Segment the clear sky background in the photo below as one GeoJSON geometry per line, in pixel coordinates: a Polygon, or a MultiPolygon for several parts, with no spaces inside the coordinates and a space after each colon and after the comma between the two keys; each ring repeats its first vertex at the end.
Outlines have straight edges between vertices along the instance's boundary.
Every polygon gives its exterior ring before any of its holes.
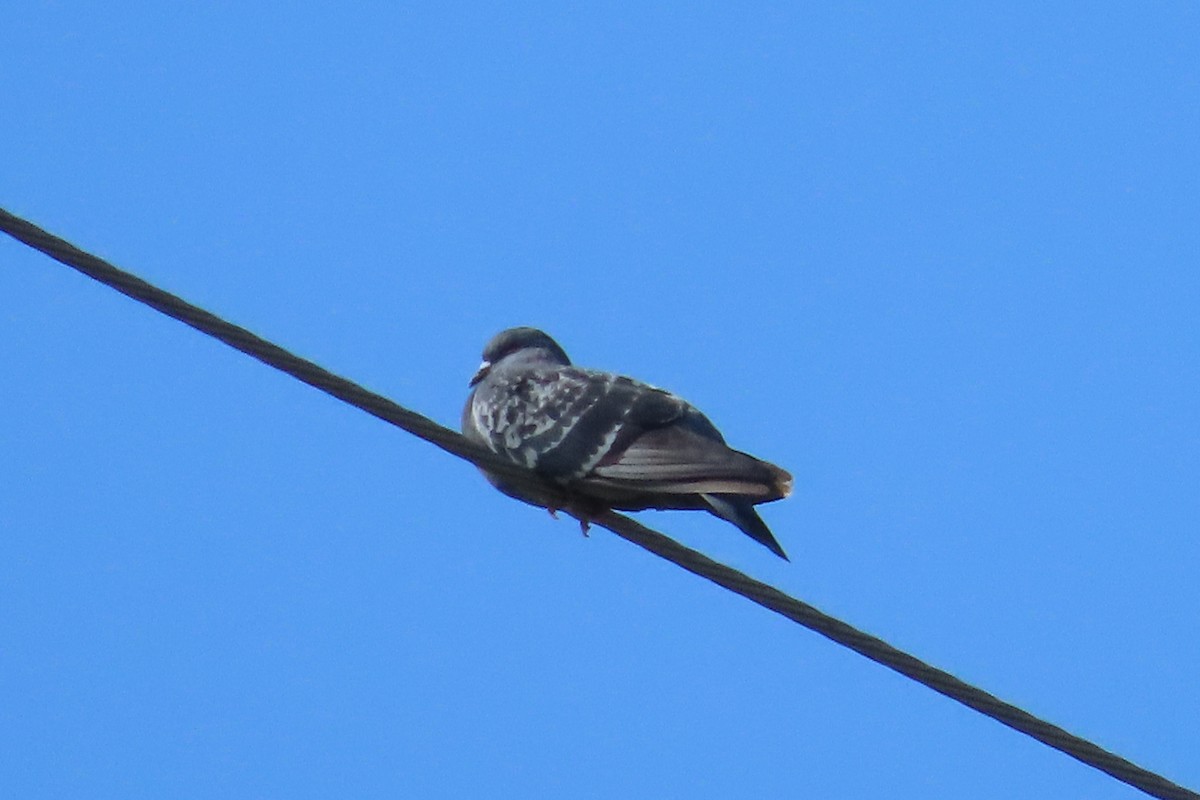
{"type": "MultiPolygon", "coordinates": [[[[482,345],[498,329],[523,323],[546,328],[580,364],[624,372],[676,391],[710,414],[734,445],[782,464],[797,476],[794,497],[761,510],[794,560],[788,565],[719,520],[695,513],[644,513],[643,521],[1175,780],[1200,788],[1200,8],[1195,4],[670,4],[97,4],[25,3],[0,26],[0,205],[437,420],[454,426],[482,345]]],[[[605,533],[591,535],[495,493],[470,466],[120,296],[4,237],[0,250],[0,796],[16,798],[775,797],[1139,797],[1133,790],[605,533]]]]}

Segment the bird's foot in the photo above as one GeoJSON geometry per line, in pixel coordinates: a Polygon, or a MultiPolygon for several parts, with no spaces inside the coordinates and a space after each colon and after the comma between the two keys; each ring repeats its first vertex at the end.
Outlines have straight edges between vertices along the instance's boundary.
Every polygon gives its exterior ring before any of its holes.
{"type": "Polygon", "coordinates": [[[590,536],[589,532],[591,525],[590,521],[584,517],[578,518],[580,526],[581,532],[584,537],[588,537],[590,536]]]}
{"type": "Polygon", "coordinates": [[[558,520],[558,509],[552,507],[548,507],[547,510],[549,514],[553,519],[558,520]]]}

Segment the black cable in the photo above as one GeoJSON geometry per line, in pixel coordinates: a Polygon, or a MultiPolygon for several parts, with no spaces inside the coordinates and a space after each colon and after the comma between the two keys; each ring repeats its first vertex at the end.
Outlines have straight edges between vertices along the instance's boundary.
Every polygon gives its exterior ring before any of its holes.
{"type": "MultiPolygon", "coordinates": [[[[804,626],[860,654],[1148,794],[1166,800],[1200,800],[1200,795],[971,685],[762,582],[707,557],[627,517],[610,511],[590,520],[636,545],[804,626]]],[[[532,472],[466,440],[463,436],[364,388],[146,282],[54,236],[0,208],[0,230],[44,254],[304,382],[466,460],[515,481],[537,485],[543,491],[552,486],[532,472]]]]}

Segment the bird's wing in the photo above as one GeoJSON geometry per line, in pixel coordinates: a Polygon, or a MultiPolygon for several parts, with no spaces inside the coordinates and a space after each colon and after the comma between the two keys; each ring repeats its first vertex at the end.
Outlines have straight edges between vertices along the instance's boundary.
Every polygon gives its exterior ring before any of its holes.
{"type": "Polygon", "coordinates": [[[565,366],[552,366],[492,374],[477,387],[469,406],[470,420],[464,418],[464,428],[470,427],[494,450],[550,477],[567,480],[583,476],[613,447],[626,416],[635,403],[637,392],[634,382],[611,374],[565,366]]]}
{"type": "Polygon", "coordinates": [[[470,405],[471,425],[492,449],[547,476],[580,485],[624,492],[685,494],[716,493],[748,495],[758,502],[781,498],[790,491],[791,477],[779,468],[727,447],[719,432],[704,415],[675,395],[622,376],[568,366],[553,366],[490,375],[477,389],[470,405]]]}
{"type": "Polygon", "coordinates": [[[642,431],[621,450],[614,449],[591,470],[586,482],[615,487],[622,486],[650,491],[677,494],[708,493],[747,495],[760,502],[785,497],[791,490],[791,476],[773,465],[727,447],[724,443],[683,422],[678,422],[658,428],[642,431]]]}

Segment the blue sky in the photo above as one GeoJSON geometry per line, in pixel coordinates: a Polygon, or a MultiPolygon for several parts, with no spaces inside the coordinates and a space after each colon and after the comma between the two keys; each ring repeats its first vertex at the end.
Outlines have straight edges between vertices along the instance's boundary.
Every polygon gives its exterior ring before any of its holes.
{"type": "MultiPolygon", "coordinates": [[[[527,323],[551,331],[578,363],[627,373],[681,393],[711,415],[733,445],[782,464],[796,475],[796,495],[761,510],[794,561],[787,565],[718,520],[694,513],[644,513],[643,521],[1187,786],[1200,787],[1200,224],[1200,12],[1194,4],[658,5],[124,4],[27,3],[0,28],[0,205],[412,408],[454,426],[483,342],[500,328],[527,323]]],[[[6,240],[0,241],[0,411],[0,795],[25,798],[394,797],[1137,797],[1138,793],[600,531],[590,536],[497,494],[470,467],[6,240]]]]}

